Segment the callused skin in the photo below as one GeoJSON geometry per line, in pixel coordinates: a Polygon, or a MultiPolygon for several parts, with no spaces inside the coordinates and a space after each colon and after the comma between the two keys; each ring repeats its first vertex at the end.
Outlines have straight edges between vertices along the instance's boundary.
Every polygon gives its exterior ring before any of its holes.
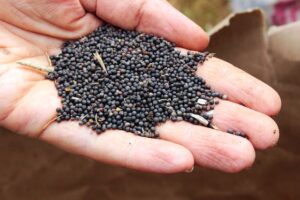
{"type": "Polygon", "coordinates": [[[280,135],[276,123],[267,115],[274,115],[279,112],[281,105],[279,96],[273,89],[253,77],[225,62],[215,58],[209,60],[202,67],[197,69],[197,74],[205,79],[212,88],[228,95],[230,101],[223,101],[216,107],[213,121],[221,130],[214,130],[182,122],[176,123],[170,122],[160,126],[157,130],[162,140],[157,140],[139,137],[119,131],[108,131],[102,134],[98,135],[84,127],[79,127],[76,122],[50,123],[56,116],[56,107],[62,107],[53,81],[45,80],[45,76],[15,63],[24,62],[42,66],[48,66],[47,53],[51,55],[58,53],[64,41],[72,39],[77,39],[92,32],[105,21],[117,26],[127,29],[132,29],[161,36],[184,48],[194,50],[201,50],[208,45],[208,37],[203,30],[169,5],[166,1],[158,0],[119,1],[115,0],[81,0],[0,0],[0,38],[6,38],[0,40],[0,125],[12,131],[28,136],[37,138],[55,145],[67,151],[97,160],[97,161],[148,172],[165,173],[174,173],[192,169],[194,164],[227,172],[237,172],[251,166],[255,157],[254,148],[265,149],[275,145],[280,135]],[[229,128],[241,130],[249,136],[249,140],[223,133],[229,128]]]}

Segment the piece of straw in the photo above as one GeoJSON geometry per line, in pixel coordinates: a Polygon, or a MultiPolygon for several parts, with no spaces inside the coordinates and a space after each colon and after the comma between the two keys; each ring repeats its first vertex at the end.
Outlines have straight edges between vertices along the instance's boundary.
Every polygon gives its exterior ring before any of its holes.
{"type": "Polygon", "coordinates": [[[106,73],[107,75],[108,73],[106,67],[101,56],[97,51],[95,54],[94,52],[94,56],[95,58],[98,62],[102,68],[106,73]]]}

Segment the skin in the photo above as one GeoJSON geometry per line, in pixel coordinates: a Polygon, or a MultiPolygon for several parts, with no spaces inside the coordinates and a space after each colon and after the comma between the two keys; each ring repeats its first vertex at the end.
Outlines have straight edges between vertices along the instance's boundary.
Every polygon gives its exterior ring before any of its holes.
{"type": "Polygon", "coordinates": [[[19,61],[45,66],[49,65],[46,54],[57,54],[64,40],[76,39],[88,34],[94,30],[105,21],[126,29],[133,29],[162,36],[174,42],[180,47],[192,50],[203,50],[208,44],[209,38],[203,30],[169,5],[166,1],[160,0],[80,0],[0,0],[0,126],[23,135],[43,140],[59,147],[69,152],[81,155],[101,162],[143,171],[159,173],[174,173],[184,171],[189,171],[196,165],[232,173],[248,168],[253,164],[255,157],[255,149],[266,149],[275,145],[278,141],[279,133],[277,125],[269,116],[275,115],[280,111],[281,103],[279,95],[271,88],[255,78],[226,62],[216,58],[211,59],[198,69],[197,74],[205,78],[211,87],[230,96],[228,101],[222,100],[215,110],[214,123],[220,130],[214,130],[184,122],[173,123],[168,122],[158,127],[161,139],[151,139],[139,137],[120,131],[107,131],[99,136],[86,127],[79,127],[76,122],[64,122],[59,124],[52,121],[56,117],[55,109],[61,105],[53,82],[46,80],[41,73],[15,63],[19,61]],[[239,137],[224,133],[228,128],[240,130],[248,134],[249,140],[239,137]]]}

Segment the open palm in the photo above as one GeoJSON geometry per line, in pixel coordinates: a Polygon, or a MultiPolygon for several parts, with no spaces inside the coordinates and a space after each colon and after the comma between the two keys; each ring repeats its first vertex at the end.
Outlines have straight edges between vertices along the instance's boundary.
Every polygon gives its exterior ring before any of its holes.
{"type": "Polygon", "coordinates": [[[33,64],[45,66],[49,65],[47,54],[57,54],[64,40],[77,39],[93,31],[105,21],[126,29],[133,29],[162,36],[187,49],[200,50],[207,46],[208,38],[202,30],[174,9],[163,0],[139,0],[135,1],[125,0],[121,1],[113,0],[0,0],[0,120],[0,125],[12,131],[49,142],[67,151],[78,154],[103,162],[144,171],[164,173],[173,173],[192,169],[195,164],[228,172],[237,172],[252,165],[255,157],[254,149],[265,149],[276,144],[279,136],[279,131],[276,124],[268,115],[275,115],[280,109],[281,104],[279,96],[273,89],[242,71],[221,60],[214,58],[206,62],[197,72],[200,76],[204,77],[211,86],[218,91],[228,94],[229,100],[223,101],[216,107],[213,121],[220,131],[194,125],[184,122],[168,122],[158,128],[160,139],[153,139],[138,137],[122,131],[107,131],[102,134],[98,135],[86,127],[81,127],[75,122],[64,122],[59,124],[52,121],[56,115],[56,108],[61,106],[53,81],[45,80],[44,75],[15,63],[20,61],[33,64]],[[244,131],[250,140],[224,133],[229,128],[244,131]]]}

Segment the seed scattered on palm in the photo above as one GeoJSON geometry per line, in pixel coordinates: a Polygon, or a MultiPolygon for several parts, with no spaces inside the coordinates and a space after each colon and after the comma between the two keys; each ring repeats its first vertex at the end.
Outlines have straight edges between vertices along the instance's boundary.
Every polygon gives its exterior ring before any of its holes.
{"type": "Polygon", "coordinates": [[[184,121],[213,128],[212,121],[212,112],[219,99],[226,96],[212,90],[201,77],[195,75],[199,63],[203,63],[211,55],[207,53],[191,53],[183,54],[175,49],[175,45],[159,37],[121,29],[108,25],[104,25],[91,34],[80,40],[67,42],[59,55],[51,57],[51,62],[55,67],[54,71],[48,73],[47,78],[54,81],[62,102],[62,108],[57,109],[58,121],[78,120],[81,125],[89,126],[98,133],[111,129],[119,129],[146,137],[158,137],[154,127],[168,120],[177,121],[184,121]]]}

